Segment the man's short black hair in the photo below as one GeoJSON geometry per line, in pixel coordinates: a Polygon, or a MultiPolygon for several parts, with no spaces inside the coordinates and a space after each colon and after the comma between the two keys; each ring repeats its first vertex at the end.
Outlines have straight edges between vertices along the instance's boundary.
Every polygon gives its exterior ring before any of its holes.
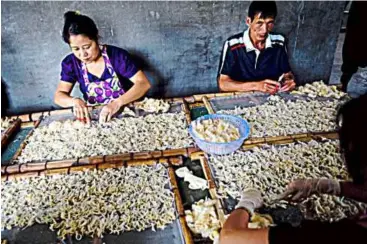
{"type": "Polygon", "coordinates": [[[255,16],[260,13],[260,15],[259,17],[263,19],[271,17],[275,19],[277,15],[277,7],[275,1],[252,1],[249,7],[248,13],[248,17],[250,17],[251,21],[253,21],[255,16]]]}
{"type": "Polygon", "coordinates": [[[367,126],[367,115],[366,111],[367,107],[367,94],[351,100],[346,103],[339,109],[337,117],[337,123],[342,125],[339,131],[340,149],[344,155],[346,167],[355,184],[365,184],[367,181],[367,126]]]}

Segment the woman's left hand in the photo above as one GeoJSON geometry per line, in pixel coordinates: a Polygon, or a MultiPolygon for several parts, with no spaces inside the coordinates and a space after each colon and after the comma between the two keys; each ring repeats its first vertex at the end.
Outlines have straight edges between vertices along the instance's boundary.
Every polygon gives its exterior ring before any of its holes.
{"type": "Polygon", "coordinates": [[[104,106],[101,111],[99,117],[99,123],[104,123],[110,121],[113,116],[119,111],[122,106],[117,99],[104,106]]]}

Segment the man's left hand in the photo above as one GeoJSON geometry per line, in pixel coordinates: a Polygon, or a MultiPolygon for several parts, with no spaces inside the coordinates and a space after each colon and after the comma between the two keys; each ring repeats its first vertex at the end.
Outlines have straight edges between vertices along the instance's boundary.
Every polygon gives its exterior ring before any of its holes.
{"type": "Polygon", "coordinates": [[[110,121],[113,116],[114,115],[119,111],[122,106],[121,106],[117,100],[113,101],[103,107],[100,113],[99,119],[99,123],[104,123],[110,121]]]}
{"type": "Polygon", "coordinates": [[[286,80],[284,84],[279,90],[281,92],[290,91],[294,89],[296,85],[295,81],[292,79],[288,79],[290,80],[286,80]]]}

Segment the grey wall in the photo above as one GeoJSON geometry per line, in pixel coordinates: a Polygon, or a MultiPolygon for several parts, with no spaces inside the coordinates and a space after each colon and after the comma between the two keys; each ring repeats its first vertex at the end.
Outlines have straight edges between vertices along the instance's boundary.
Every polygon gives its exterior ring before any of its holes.
{"type": "MultiPolygon", "coordinates": [[[[168,97],[213,92],[217,91],[216,75],[222,46],[226,38],[245,29],[245,17],[250,2],[75,2],[2,2],[1,12],[2,48],[2,87],[5,87],[8,95],[10,107],[8,111],[13,114],[51,109],[57,107],[53,103],[53,94],[59,81],[60,61],[71,51],[61,38],[61,31],[63,24],[63,13],[69,10],[78,10],[94,19],[98,26],[104,43],[116,45],[128,50],[141,62],[153,85],[150,95],[168,97]]],[[[344,2],[278,2],[278,14],[275,31],[285,34],[289,40],[288,47],[291,65],[299,81],[304,82],[319,79],[329,80],[344,2]]]]}

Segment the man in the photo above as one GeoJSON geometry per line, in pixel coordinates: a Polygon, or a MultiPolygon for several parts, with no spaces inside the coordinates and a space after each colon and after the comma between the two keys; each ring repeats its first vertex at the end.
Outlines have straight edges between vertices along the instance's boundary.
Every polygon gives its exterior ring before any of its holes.
{"type": "Polygon", "coordinates": [[[249,5],[248,16],[245,21],[249,28],[243,33],[237,34],[231,37],[225,42],[220,62],[218,75],[219,75],[218,83],[220,91],[259,91],[272,94],[278,91],[288,91],[293,89],[296,85],[289,65],[287,53],[285,45],[285,38],[281,35],[269,33],[274,28],[274,23],[277,13],[277,7],[274,1],[268,2],[262,1],[260,2],[254,1],[249,5]]]}

